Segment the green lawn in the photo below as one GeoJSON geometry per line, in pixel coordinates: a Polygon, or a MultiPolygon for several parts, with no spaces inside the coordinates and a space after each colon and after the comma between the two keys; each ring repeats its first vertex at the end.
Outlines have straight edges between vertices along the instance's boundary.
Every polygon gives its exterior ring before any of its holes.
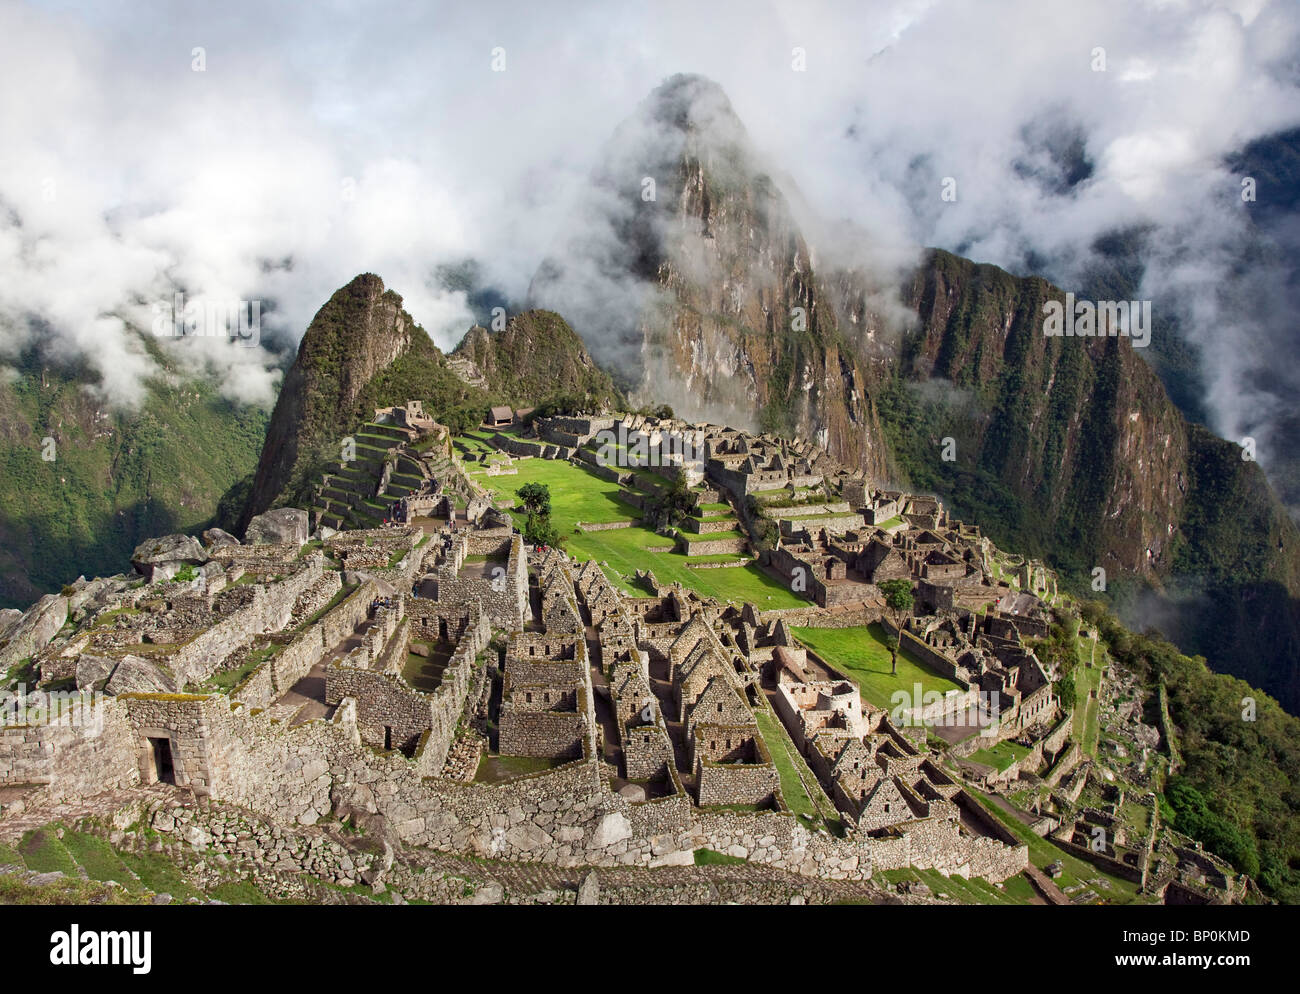
{"type": "Polygon", "coordinates": [[[964,904],[985,905],[1024,905],[1034,903],[1037,893],[1022,873],[1004,880],[1001,887],[988,881],[978,878],[965,879],[955,876],[945,877],[938,870],[928,869],[905,868],[881,873],[880,877],[887,883],[891,885],[907,880],[923,882],[930,888],[932,895],[945,894],[947,898],[964,904]]]}
{"type": "MultiPolygon", "coordinates": [[[[568,535],[579,522],[603,523],[638,519],[640,512],[620,499],[618,486],[563,461],[537,458],[515,460],[516,474],[508,476],[490,476],[474,467],[469,468],[469,475],[483,488],[496,496],[517,503],[515,492],[527,483],[542,483],[550,489],[552,507],[552,522],[561,533],[568,535]]],[[[516,520],[521,526],[526,516],[516,515],[516,520]]]]}
{"type": "Polygon", "coordinates": [[[1111,875],[1058,847],[1048,840],[1035,834],[1028,826],[989,800],[988,795],[974,788],[967,788],[967,793],[1023,843],[1028,846],[1030,863],[1041,869],[1054,862],[1061,861],[1064,871],[1054,882],[1064,890],[1082,882],[1098,878],[1106,880],[1110,884],[1109,888],[1092,887],[1105,902],[1115,904],[1152,903],[1154,899],[1151,895],[1138,895],[1136,884],[1111,875]]]}
{"type": "Polygon", "coordinates": [[[567,760],[560,760],[543,757],[525,757],[492,755],[484,754],[481,759],[473,782],[493,784],[504,783],[517,778],[543,772],[563,764],[567,760]]]}
{"type": "Polygon", "coordinates": [[[733,865],[742,864],[746,862],[743,858],[732,856],[706,848],[701,848],[694,851],[694,863],[698,866],[721,865],[733,865]]]}
{"type": "MultiPolygon", "coordinates": [[[[603,523],[638,519],[639,511],[619,499],[618,486],[568,462],[533,458],[516,460],[519,474],[507,477],[490,477],[478,471],[469,473],[479,485],[501,497],[513,500],[515,491],[529,481],[547,484],[551,495],[553,524],[565,538],[565,550],[580,560],[592,559],[606,563],[605,571],[612,582],[627,594],[646,594],[631,584],[636,570],[651,569],[662,584],[678,582],[705,595],[735,603],[752,602],[760,610],[806,606],[810,603],[755,565],[721,569],[692,570],[691,562],[717,561],[717,556],[690,557],[670,552],[675,540],[640,527],[573,533],[577,522],[603,523]]],[[[717,536],[694,536],[696,540],[733,537],[730,532],[717,536]]],[[[525,515],[514,514],[516,524],[523,527],[525,515]]],[[[741,556],[726,556],[727,561],[747,559],[741,556]]]]}
{"type": "Polygon", "coordinates": [[[993,767],[1000,772],[1005,770],[1014,762],[1028,754],[1029,748],[1011,741],[1003,741],[990,748],[982,748],[972,753],[969,757],[972,761],[993,767]]]}
{"type": "Polygon", "coordinates": [[[720,532],[698,533],[682,530],[681,535],[688,544],[703,542],[742,539],[746,537],[742,532],[735,530],[720,532]]]}
{"type": "Polygon", "coordinates": [[[761,734],[780,776],[782,795],[788,808],[811,828],[819,828],[823,819],[829,824],[839,821],[838,811],[829,799],[785,732],[776,715],[763,708],[754,710],[761,734]]]}
{"type": "Polygon", "coordinates": [[[1082,750],[1088,756],[1096,757],[1099,739],[1099,700],[1090,697],[1090,692],[1099,689],[1102,659],[1097,659],[1097,665],[1089,666],[1092,645],[1091,640],[1079,640],[1079,664],[1074,668],[1073,673],[1076,694],[1071,733],[1073,739],[1079,743],[1082,750]]]}
{"type": "Polygon", "coordinates": [[[869,628],[859,627],[833,629],[794,627],[792,631],[798,639],[828,663],[844,673],[857,684],[864,699],[879,707],[892,710],[894,703],[891,696],[898,691],[904,691],[911,700],[915,683],[920,683],[922,695],[934,691],[945,693],[962,688],[955,682],[934,672],[904,650],[899,653],[897,675],[891,675],[891,659],[880,624],[873,624],[869,628]]]}

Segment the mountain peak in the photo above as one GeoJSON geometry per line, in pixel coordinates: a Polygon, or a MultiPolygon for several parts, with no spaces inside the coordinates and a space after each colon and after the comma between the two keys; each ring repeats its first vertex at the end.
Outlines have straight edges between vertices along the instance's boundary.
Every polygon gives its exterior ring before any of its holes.
{"type": "Polygon", "coordinates": [[[303,336],[296,359],[287,374],[274,410],[247,504],[238,525],[241,530],[255,514],[263,513],[286,487],[308,453],[331,437],[340,412],[353,412],[363,391],[376,374],[417,345],[426,351],[436,351],[402,306],[402,296],[385,288],[382,278],[372,273],[362,273],[335,292],[314,317],[303,336]]]}
{"type": "Polygon", "coordinates": [[[740,122],[723,88],[715,81],[699,74],[677,74],[668,78],[651,92],[644,105],[653,119],[683,131],[704,131],[715,127],[720,119],[731,119],[739,128],[740,122]]]}

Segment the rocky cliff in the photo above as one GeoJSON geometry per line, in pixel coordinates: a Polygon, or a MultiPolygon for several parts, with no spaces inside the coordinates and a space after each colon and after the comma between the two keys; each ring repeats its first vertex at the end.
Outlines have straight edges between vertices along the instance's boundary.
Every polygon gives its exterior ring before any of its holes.
{"type": "Polygon", "coordinates": [[[591,233],[541,266],[529,292],[533,300],[558,309],[578,325],[596,360],[613,367],[635,402],[668,402],[679,415],[817,439],[842,461],[880,476],[886,468],[878,415],[860,359],[846,341],[785,195],[758,166],[743,127],[717,84],[695,76],[675,76],[656,90],[612,139],[593,183],[591,233]]]}
{"type": "Polygon", "coordinates": [[[1204,651],[1215,665],[1258,681],[1293,709],[1300,707],[1300,537],[1256,464],[1242,461],[1239,449],[1186,420],[1145,358],[1124,337],[1056,338],[1043,335],[1043,304],[1065,294],[1041,278],[1023,278],[940,251],[927,252],[882,299],[882,275],[819,263],[783,190],[762,168],[722,90],[700,77],[677,76],[665,82],[613,136],[593,183],[587,232],[540,268],[530,293],[572,319],[598,360],[614,365],[636,401],[671,403],[680,414],[817,439],[843,462],[863,468],[875,480],[934,491],[1004,544],[1047,558],[1086,590],[1099,566],[1106,571],[1106,593],[1130,596],[1130,622],[1155,621],[1191,651],[1204,651]],[[893,303],[887,322],[878,311],[883,298],[893,303]]]}

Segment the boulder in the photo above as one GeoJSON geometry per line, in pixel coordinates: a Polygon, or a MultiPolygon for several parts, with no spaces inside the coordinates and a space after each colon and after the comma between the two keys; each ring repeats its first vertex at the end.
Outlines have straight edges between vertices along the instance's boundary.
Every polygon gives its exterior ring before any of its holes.
{"type": "Polygon", "coordinates": [[[245,543],[252,545],[262,544],[295,545],[301,546],[309,539],[309,517],[306,511],[294,508],[278,508],[253,517],[250,521],[245,532],[245,543]]]}
{"type": "Polygon", "coordinates": [[[17,623],[22,618],[23,612],[14,608],[7,608],[5,609],[0,609],[0,640],[4,639],[8,633],[17,623]]]}
{"type": "Polygon", "coordinates": [[[504,888],[498,881],[490,881],[476,890],[470,901],[471,905],[493,905],[500,904],[504,899],[504,888]]]}
{"type": "Polygon", "coordinates": [[[83,653],[77,660],[75,675],[77,689],[98,689],[102,687],[104,681],[110,676],[118,661],[109,657],[99,656],[83,653]]]}
{"type": "Polygon", "coordinates": [[[131,561],[136,570],[153,582],[170,579],[186,564],[198,565],[207,561],[208,556],[196,538],[181,534],[173,534],[147,540],[139,545],[132,554],[131,561]]]}
{"type": "Polygon", "coordinates": [[[202,532],[203,543],[207,548],[212,549],[241,544],[239,538],[220,528],[211,528],[202,532]]]}
{"type": "Polygon", "coordinates": [[[21,660],[34,655],[46,646],[62,627],[68,616],[68,598],[57,594],[49,594],[44,596],[24,614],[10,629],[8,639],[0,653],[0,670],[8,669],[21,660]]]}
{"type": "Polygon", "coordinates": [[[632,835],[631,825],[621,812],[615,811],[604,816],[594,832],[591,844],[592,848],[604,848],[629,839],[632,835]]]}
{"type": "Polygon", "coordinates": [[[576,900],[577,906],[590,906],[598,904],[599,898],[599,884],[596,872],[594,870],[587,873],[580,883],[576,900]]]}
{"type": "Polygon", "coordinates": [[[111,695],[117,695],[125,693],[175,693],[178,689],[172,678],[157,666],[148,660],[139,656],[126,655],[113,671],[104,688],[105,692],[111,695]]]}

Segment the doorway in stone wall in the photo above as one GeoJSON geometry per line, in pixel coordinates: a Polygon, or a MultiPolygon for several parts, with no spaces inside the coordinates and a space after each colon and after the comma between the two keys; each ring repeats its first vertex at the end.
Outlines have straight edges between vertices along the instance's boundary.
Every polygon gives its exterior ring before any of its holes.
{"type": "Polygon", "coordinates": [[[154,771],[157,782],[175,785],[175,773],[170,739],[163,737],[150,737],[148,740],[151,748],[154,766],[154,771]]]}

